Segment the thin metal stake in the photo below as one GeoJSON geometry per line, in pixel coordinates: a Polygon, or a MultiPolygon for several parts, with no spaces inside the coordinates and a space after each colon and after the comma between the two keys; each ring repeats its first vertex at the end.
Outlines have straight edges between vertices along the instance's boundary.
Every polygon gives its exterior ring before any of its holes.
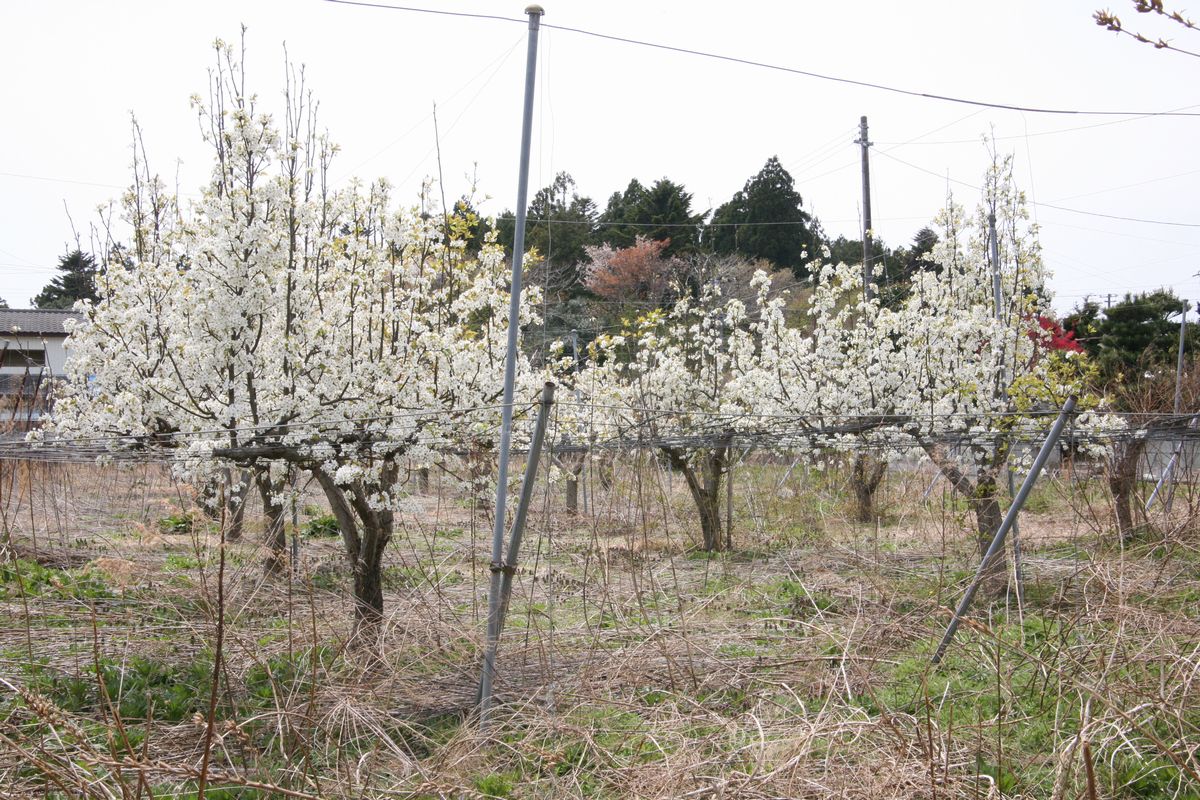
{"type": "Polygon", "coordinates": [[[990,566],[995,555],[1003,548],[1005,538],[1045,464],[1053,451],[1068,419],[1074,410],[1078,398],[1072,394],[1067,400],[1032,465],[982,560],[975,576],[959,604],[932,659],[933,665],[940,662],[972,600],[982,582],[985,572],[990,566]]]}
{"type": "MultiPolygon", "coordinates": [[[[993,209],[988,218],[989,232],[989,259],[991,266],[993,285],[994,313],[997,322],[1003,322],[1005,317],[995,213],[993,209]]],[[[1012,523],[1013,567],[1015,590],[1018,608],[1022,608],[1024,600],[1023,585],[1022,556],[1020,542],[1019,522],[1015,517],[1012,523]]],[[[1015,483],[1014,472],[1010,463],[1005,467],[1009,496],[1015,497],[1015,483]]],[[[1002,360],[1001,385],[1001,393],[1003,399],[1007,405],[1007,370],[1002,360]]],[[[1011,445],[1009,455],[1011,456],[1011,445]]]]}
{"type": "MultiPolygon", "coordinates": [[[[1182,312],[1178,349],[1173,414],[1180,415],[1182,399],[1182,379],[1184,367],[1184,353],[1188,302],[1185,298],[1182,304],[1182,312]]],[[[1173,471],[1176,463],[1183,449],[1184,439],[1180,438],[1166,467],[1145,505],[1145,510],[1148,512],[1165,483],[1171,479],[1171,489],[1164,505],[1164,512],[1169,514],[1174,491],[1173,471]]],[[[1189,428],[1193,423],[1189,422],[1189,428]]]]}
{"type": "Polygon", "coordinates": [[[541,405],[530,447],[524,478],[512,527],[507,557],[502,564],[498,557],[491,563],[491,576],[489,592],[489,612],[486,647],[478,697],[481,726],[485,724],[490,710],[495,672],[495,658],[511,591],[513,577],[518,563],[520,547],[552,403],[555,385],[548,382],[543,387],[541,405]]]}

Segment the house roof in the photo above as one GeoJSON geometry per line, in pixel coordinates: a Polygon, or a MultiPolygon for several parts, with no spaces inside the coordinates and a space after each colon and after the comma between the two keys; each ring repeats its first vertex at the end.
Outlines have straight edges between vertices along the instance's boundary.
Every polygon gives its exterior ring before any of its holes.
{"type": "Polygon", "coordinates": [[[0,309],[0,334],[7,334],[16,331],[25,334],[66,336],[64,322],[69,319],[81,320],[85,317],[80,313],[68,310],[28,309],[0,309]]]}

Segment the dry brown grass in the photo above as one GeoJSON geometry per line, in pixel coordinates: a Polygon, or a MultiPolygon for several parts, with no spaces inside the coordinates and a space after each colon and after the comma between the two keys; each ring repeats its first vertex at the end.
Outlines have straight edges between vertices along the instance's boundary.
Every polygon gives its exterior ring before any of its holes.
{"type": "MultiPolygon", "coordinates": [[[[713,560],[697,554],[686,490],[649,459],[634,455],[619,464],[615,487],[590,497],[591,513],[568,519],[555,487],[538,495],[501,651],[497,714],[485,731],[472,718],[486,600],[489,521],[443,483],[414,502],[389,553],[385,622],[378,659],[348,646],[350,609],[336,541],[305,539],[294,576],[264,580],[256,530],[226,548],[224,653],[208,783],[229,797],[480,797],[929,798],[1085,796],[1088,757],[1104,797],[1186,797],[1200,789],[1193,773],[1200,744],[1199,556],[1188,501],[1180,503],[1160,535],[1125,547],[1097,535],[1095,526],[1110,513],[1090,486],[1054,478],[1022,522],[1027,598],[1022,608],[1011,597],[977,611],[940,671],[927,668],[928,656],[974,564],[968,519],[926,472],[897,470],[888,480],[879,527],[848,522],[839,471],[793,471],[782,494],[777,485],[789,466],[764,459],[738,474],[736,552],[713,560]]],[[[9,577],[0,587],[0,786],[12,797],[173,797],[195,792],[206,732],[203,716],[123,715],[126,685],[96,681],[97,663],[130,681],[137,665],[163,665],[181,686],[212,661],[220,532],[211,523],[185,534],[163,534],[158,519],[192,507],[192,494],[157,467],[5,466],[4,559],[10,568],[41,564],[44,581],[26,588],[9,577]]],[[[208,688],[197,678],[184,699],[206,708],[208,688]]]]}

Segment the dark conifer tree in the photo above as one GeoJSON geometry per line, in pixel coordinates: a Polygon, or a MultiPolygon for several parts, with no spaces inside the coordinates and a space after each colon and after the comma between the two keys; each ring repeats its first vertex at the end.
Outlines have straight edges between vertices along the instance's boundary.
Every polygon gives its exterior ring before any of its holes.
{"type": "Polygon", "coordinates": [[[95,302],[99,299],[96,290],[97,264],[92,256],[77,249],[59,258],[58,266],[59,274],[34,298],[33,305],[39,309],[70,309],[76,301],[84,299],[95,302]]]}
{"type": "Polygon", "coordinates": [[[802,209],[802,196],[795,190],[794,179],[773,155],[758,173],[747,181],[743,189],[735,194],[731,200],[718,208],[705,232],[705,243],[717,254],[738,254],[750,259],[764,259],[781,269],[791,269],[802,279],[806,258],[816,257],[815,247],[817,243],[812,217],[802,209]]]}

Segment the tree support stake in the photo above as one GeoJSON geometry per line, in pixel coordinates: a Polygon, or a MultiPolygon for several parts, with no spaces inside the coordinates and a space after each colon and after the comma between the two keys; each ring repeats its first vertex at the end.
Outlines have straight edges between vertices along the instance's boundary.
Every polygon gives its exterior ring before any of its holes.
{"type": "Polygon", "coordinates": [[[1068,419],[1075,409],[1077,398],[1072,394],[1067,400],[1040,450],[998,529],[973,579],[953,615],[947,629],[931,661],[935,665],[940,662],[996,554],[1003,548],[1006,536],[1016,519],[1041,471],[1054,449],[1068,419]]]}
{"type": "Polygon", "coordinates": [[[520,548],[552,404],[555,385],[547,381],[543,388],[541,405],[529,451],[524,477],[510,535],[507,555],[504,561],[493,560],[490,567],[491,575],[488,599],[488,617],[487,638],[479,691],[480,725],[486,724],[492,701],[496,654],[512,590],[513,579],[518,565],[520,548]]]}
{"type": "MultiPolygon", "coordinates": [[[[492,554],[492,586],[489,596],[488,649],[481,679],[479,696],[481,726],[485,721],[490,704],[495,652],[494,640],[498,637],[498,629],[493,633],[499,610],[498,606],[500,573],[496,568],[501,563],[506,513],[508,465],[511,445],[515,376],[518,355],[517,344],[520,325],[520,309],[532,126],[537,54],[540,19],[545,12],[540,6],[531,5],[524,10],[528,17],[527,62],[525,79],[512,263],[507,341],[498,460],[498,473],[495,506],[492,554]]],[[[531,448],[531,461],[539,447],[531,448]]]]}

